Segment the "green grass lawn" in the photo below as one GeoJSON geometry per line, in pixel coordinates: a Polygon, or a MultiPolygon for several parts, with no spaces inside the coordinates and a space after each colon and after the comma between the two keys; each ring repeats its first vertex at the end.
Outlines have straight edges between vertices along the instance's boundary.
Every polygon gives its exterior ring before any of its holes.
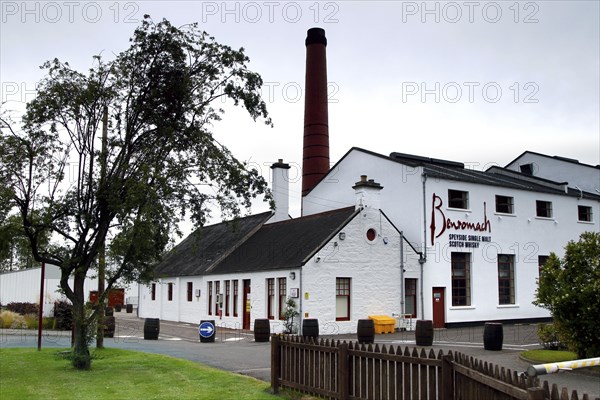
{"type": "Polygon", "coordinates": [[[573,352],[568,351],[550,350],[531,350],[525,351],[521,353],[522,357],[532,361],[540,363],[552,363],[557,362],[568,361],[577,359],[577,355],[573,352]]]}
{"type": "Polygon", "coordinates": [[[34,348],[0,349],[0,399],[183,399],[282,399],[269,393],[270,384],[255,379],[223,371],[185,360],[159,355],[116,349],[95,350],[95,358],[92,362],[92,369],[88,371],[79,371],[72,368],[70,361],[58,355],[59,349],[43,349],[40,353],[34,348]]]}

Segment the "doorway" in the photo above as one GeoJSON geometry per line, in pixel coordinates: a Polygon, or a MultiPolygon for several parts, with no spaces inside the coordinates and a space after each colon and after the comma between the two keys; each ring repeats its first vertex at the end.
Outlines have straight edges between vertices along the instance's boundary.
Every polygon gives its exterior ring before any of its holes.
{"type": "Polygon", "coordinates": [[[433,328],[445,328],[445,287],[432,287],[432,296],[433,318],[433,328]]]}
{"type": "Polygon", "coordinates": [[[417,279],[405,278],[405,303],[404,314],[406,315],[410,314],[412,318],[417,318],[417,279]]]}
{"type": "Polygon", "coordinates": [[[243,281],[243,299],[242,303],[243,307],[243,324],[242,329],[246,330],[250,330],[250,322],[251,300],[251,280],[247,279],[243,281]]]}

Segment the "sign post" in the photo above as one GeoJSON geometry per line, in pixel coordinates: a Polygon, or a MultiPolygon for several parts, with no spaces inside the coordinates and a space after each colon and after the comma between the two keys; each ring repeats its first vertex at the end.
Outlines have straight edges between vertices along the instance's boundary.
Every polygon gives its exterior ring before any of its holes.
{"type": "Polygon", "coordinates": [[[206,342],[214,342],[215,338],[216,331],[214,323],[214,319],[210,321],[201,321],[198,330],[201,342],[205,343],[206,342]]]}

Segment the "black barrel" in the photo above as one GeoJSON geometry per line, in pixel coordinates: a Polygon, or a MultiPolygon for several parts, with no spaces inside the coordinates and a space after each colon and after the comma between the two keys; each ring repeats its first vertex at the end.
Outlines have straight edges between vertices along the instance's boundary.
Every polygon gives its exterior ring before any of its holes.
{"type": "Polygon", "coordinates": [[[117,312],[121,312],[122,308],[122,304],[115,304],[115,311],[117,312]]]}
{"type": "Polygon", "coordinates": [[[144,339],[147,340],[157,340],[158,338],[160,327],[160,320],[157,318],[146,318],[144,324],[144,339]]]}
{"type": "Polygon", "coordinates": [[[114,337],[115,327],[115,317],[113,316],[106,316],[104,319],[104,324],[103,322],[104,328],[104,337],[108,338],[112,338],[114,337]]]}
{"type": "Polygon", "coordinates": [[[359,343],[374,343],[374,337],[375,331],[374,324],[374,320],[368,319],[359,319],[357,327],[357,337],[359,343]]]}
{"type": "Polygon", "coordinates": [[[270,323],[268,319],[256,319],[254,323],[254,334],[255,342],[268,342],[270,337],[270,323]]]}
{"type": "Polygon", "coordinates": [[[503,340],[503,327],[502,323],[489,323],[489,322],[484,325],[483,341],[484,339],[484,349],[489,350],[498,351],[502,350],[503,340]]]}
{"type": "Polygon", "coordinates": [[[210,334],[206,332],[204,336],[199,334],[200,342],[204,343],[213,342],[215,341],[216,331],[216,329],[215,320],[201,320],[200,323],[200,327],[201,327],[203,323],[207,322],[211,323],[213,327],[213,330],[210,334]]]}
{"type": "Polygon", "coordinates": [[[302,335],[306,338],[312,338],[316,340],[318,338],[319,334],[319,328],[318,319],[304,319],[302,325],[302,335]]]}
{"type": "Polygon", "coordinates": [[[105,310],[105,316],[113,316],[114,314],[114,309],[111,307],[106,307],[105,310]]]}
{"type": "Polygon", "coordinates": [[[126,313],[132,313],[133,311],[133,304],[127,304],[126,307],[126,313]]]}
{"type": "Polygon", "coordinates": [[[433,343],[433,338],[434,334],[433,327],[433,322],[430,320],[417,320],[416,323],[415,337],[417,346],[431,346],[433,343]]]}

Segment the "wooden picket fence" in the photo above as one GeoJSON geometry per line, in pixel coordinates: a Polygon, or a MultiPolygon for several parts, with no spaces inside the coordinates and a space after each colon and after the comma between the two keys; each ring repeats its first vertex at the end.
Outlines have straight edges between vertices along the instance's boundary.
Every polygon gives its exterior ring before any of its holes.
{"type": "MultiPolygon", "coordinates": [[[[271,335],[271,382],[274,393],[278,393],[280,386],[329,399],[351,399],[384,400],[390,399],[413,400],[487,399],[492,400],[579,400],[577,392],[573,391],[570,397],[566,387],[559,391],[555,384],[551,389],[546,381],[540,386],[539,378],[532,378],[508,369],[475,359],[458,352],[445,354],[440,350],[437,354],[432,350],[402,348],[398,346],[368,345],[343,341],[305,339],[301,336],[271,335]]],[[[590,400],[585,393],[581,399],[590,400]]]]}

